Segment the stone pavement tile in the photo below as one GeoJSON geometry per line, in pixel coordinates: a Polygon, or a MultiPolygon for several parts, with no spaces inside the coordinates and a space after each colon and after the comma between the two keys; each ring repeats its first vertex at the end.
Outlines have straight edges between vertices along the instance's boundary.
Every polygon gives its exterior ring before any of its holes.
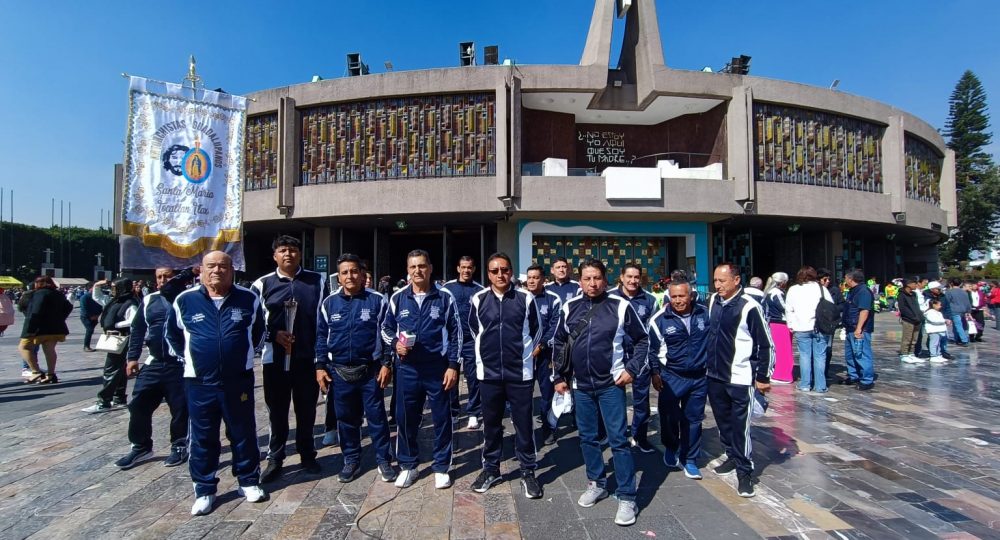
{"type": "Polygon", "coordinates": [[[911,540],[933,540],[939,537],[937,535],[923,528],[904,518],[895,518],[893,519],[881,520],[879,523],[911,540]]]}
{"type": "Polygon", "coordinates": [[[278,533],[276,538],[295,540],[305,539],[309,538],[327,512],[327,509],[315,508],[301,508],[294,513],[285,523],[278,533]]]}
{"type": "Polygon", "coordinates": [[[416,535],[421,528],[424,528],[419,525],[419,516],[420,512],[416,510],[408,510],[401,508],[393,508],[388,517],[385,527],[381,532],[382,538],[410,538],[416,535]]]}
{"type": "Polygon", "coordinates": [[[171,537],[172,532],[192,519],[190,515],[190,502],[179,502],[173,509],[151,525],[142,531],[137,532],[137,538],[148,539],[158,539],[171,537]]]}
{"type": "Polygon", "coordinates": [[[750,500],[740,497],[733,487],[721,479],[712,475],[702,480],[702,487],[706,490],[727,509],[734,513],[748,526],[761,536],[773,536],[785,534],[789,531],[779,520],[766,512],[762,506],[755,506],[750,500]]]}
{"type": "MultiPolygon", "coordinates": [[[[102,511],[98,509],[78,509],[62,517],[50,516],[52,519],[46,523],[45,527],[35,532],[33,538],[45,539],[68,537],[80,530],[81,525],[85,523],[94,517],[102,511]]],[[[7,537],[6,530],[0,530],[0,537],[7,537]]]]}
{"type": "MultiPolygon", "coordinates": [[[[659,493],[654,500],[663,505],[664,509],[681,523],[690,534],[696,538],[718,538],[732,536],[736,538],[753,538],[759,534],[725,505],[699,484],[675,488],[659,493]]],[[[655,515],[646,508],[640,515],[647,516],[655,515]]]]}
{"type": "Polygon", "coordinates": [[[517,522],[493,522],[487,524],[486,531],[486,540],[519,540],[521,537],[520,529],[517,522]]]}
{"type": "Polygon", "coordinates": [[[205,534],[205,538],[218,539],[222,540],[239,538],[243,533],[252,523],[249,521],[224,521],[220,522],[213,527],[205,534]]]}
{"type": "Polygon", "coordinates": [[[790,499],[786,503],[791,510],[800,514],[821,529],[844,529],[851,528],[849,524],[838,518],[829,511],[819,507],[811,502],[800,499],[790,499]]]}
{"type": "Polygon", "coordinates": [[[241,540],[269,540],[277,537],[278,533],[291,517],[291,515],[285,514],[260,514],[252,523],[240,536],[241,540]]]}
{"type": "Polygon", "coordinates": [[[551,519],[547,521],[521,521],[519,524],[522,537],[526,540],[550,540],[581,539],[590,538],[582,520],[578,519],[565,519],[559,516],[555,519],[551,519]]]}
{"type": "Polygon", "coordinates": [[[838,517],[851,524],[854,528],[859,530],[871,537],[879,540],[886,539],[898,539],[902,540],[908,537],[897,532],[882,524],[882,520],[873,519],[873,518],[856,510],[843,511],[837,510],[833,510],[834,514],[838,517]]]}
{"type": "Polygon", "coordinates": [[[454,494],[454,505],[452,510],[451,535],[455,538],[485,538],[485,511],[480,494],[459,492],[454,494]]]}
{"type": "Polygon", "coordinates": [[[653,533],[658,538],[664,538],[681,540],[693,538],[683,525],[672,516],[654,516],[644,517],[640,515],[634,525],[626,527],[615,525],[613,518],[589,519],[583,519],[581,522],[589,538],[600,539],[633,539],[639,537],[650,537],[647,533],[653,533]]]}
{"type": "MultiPolygon", "coordinates": [[[[351,529],[351,525],[354,521],[354,515],[343,512],[338,505],[330,508],[317,525],[310,538],[316,540],[343,540],[351,529]]],[[[273,535],[261,537],[269,539],[274,537],[273,535]]]]}
{"type": "Polygon", "coordinates": [[[176,504],[169,501],[162,502],[153,502],[140,507],[110,529],[111,532],[135,530],[141,530],[152,525],[173,508],[176,504]]]}
{"type": "Polygon", "coordinates": [[[548,489],[542,499],[530,500],[520,496],[513,499],[519,520],[522,524],[526,522],[542,522],[551,521],[554,516],[559,516],[559,519],[572,520],[578,519],[584,514],[603,504],[603,501],[590,509],[577,506],[577,499],[583,491],[575,492],[558,489],[548,489]]]}
{"type": "Polygon", "coordinates": [[[504,489],[505,485],[501,485],[482,495],[482,504],[484,508],[485,520],[487,524],[493,523],[512,522],[517,521],[517,515],[514,497],[523,497],[523,490],[517,489],[515,493],[511,493],[512,489],[504,489]]]}
{"type": "Polygon", "coordinates": [[[272,496],[273,502],[266,508],[265,513],[274,514],[293,514],[315,485],[317,481],[312,481],[289,485],[272,496]]]}
{"type": "Polygon", "coordinates": [[[973,521],[965,521],[954,524],[960,529],[982,539],[993,539],[1000,538],[1000,535],[995,528],[990,528],[980,523],[973,521]]]}

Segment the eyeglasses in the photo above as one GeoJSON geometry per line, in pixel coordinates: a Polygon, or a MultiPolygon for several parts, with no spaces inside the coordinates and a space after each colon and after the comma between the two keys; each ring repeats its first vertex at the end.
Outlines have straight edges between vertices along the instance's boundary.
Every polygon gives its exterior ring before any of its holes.
{"type": "Polygon", "coordinates": [[[498,268],[491,268],[488,270],[490,274],[494,275],[501,274],[507,274],[511,272],[511,268],[507,267],[502,267],[498,268]]]}

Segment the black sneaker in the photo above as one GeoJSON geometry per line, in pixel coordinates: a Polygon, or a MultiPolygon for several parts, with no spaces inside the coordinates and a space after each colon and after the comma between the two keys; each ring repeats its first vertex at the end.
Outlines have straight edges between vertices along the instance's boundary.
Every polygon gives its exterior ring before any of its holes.
{"type": "Polygon", "coordinates": [[[260,483],[267,483],[277,479],[280,475],[283,465],[282,461],[274,460],[269,459],[260,477],[260,483]]]}
{"type": "Polygon", "coordinates": [[[953,360],[954,358],[953,356],[946,352],[942,352],[941,356],[948,360],[953,360]]]}
{"type": "Polygon", "coordinates": [[[874,387],[874,383],[863,384],[859,383],[857,387],[858,391],[871,391],[874,387]]]}
{"type": "Polygon", "coordinates": [[[497,473],[490,471],[483,470],[472,484],[472,489],[478,493],[484,493],[489,490],[492,486],[502,482],[502,477],[497,473]]]}
{"type": "Polygon", "coordinates": [[[542,440],[542,446],[546,446],[555,444],[556,442],[555,430],[550,427],[546,423],[541,426],[540,431],[540,437],[542,440]]]}
{"type": "Polygon", "coordinates": [[[755,496],[755,490],[750,474],[738,474],[738,493],[741,497],[750,498],[755,496]]]}
{"type": "Polygon", "coordinates": [[[397,477],[397,473],[390,463],[382,463],[378,465],[378,469],[380,477],[383,482],[393,482],[397,477]]]}
{"type": "Polygon", "coordinates": [[[338,480],[342,483],[348,483],[354,480],[358,475],[360,468],[358,463],[345,463],[338,476],[338,480]]]}
{"type": "Polygon", "coordinates": [[[132,468],[144,461],[148,460],[154,456],[153,451],[146,449],[137,449],[133,447],[128,454],[116,461],[115,464],[120,470],[127,470],[132,468]]]}
{"type": "Polygon", "coordinates": [[[655,449],[646,439],[642,438],[633,438],[631,442],[631,447],[643,453],[655,453],[655,449]]]}
{"type": "Polygon", "coordinates": [[[306,472],[310,474],[319,474],[322,472],[322,468],[319,464],[315,459],[303,459],[301,463],[302,469],[306,472]]]}
{"type": "Polygon", "coordinates": [[[839,381],[840,386],[841,385],[848,386],[852,386],[857,384],[859,380],[850,378],[846,378],[839,381]]]}
{"type": "Polygon", "coordinates": [[[170,455],[164,460],[164,466],[169,467],[179,466],[188,460],[188,452],[186,448],[182,446],[172,446],[170,455]]]}
{"type": "Polygon", "coordinates": [[[727,476],[733,474],[736,470],[736,461],[730,458],[718,466],[713,469],[716,475],[723,476],[727,476]]]}
{"type": "Polygon", "coordinates": [[[543,490],[536,478],[533,471],[523,471],[521,481],[525,496],[529,499],[540,499],[543,495],[543,490]]]}

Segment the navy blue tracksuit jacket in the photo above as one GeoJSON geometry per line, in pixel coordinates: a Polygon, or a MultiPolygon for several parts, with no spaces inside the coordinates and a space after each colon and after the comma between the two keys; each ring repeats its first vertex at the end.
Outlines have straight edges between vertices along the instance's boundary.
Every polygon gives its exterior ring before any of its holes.
{"type": "Polygon", "coordinates": [[[767,324],[761,308],[753,298],[743,293],[742,289],[727,302],[723,303],[717,293],[712,295],[709,302],[710,329],[709,336],[709,353],[707,361],[707,377],[726,383],[744,386],[752,386],[754,382],[769,383],[774,364],[774,349],[767,324]]]}
{"type": "Polygon", "coordinates": [[[371,289],[367,289],[354,296],[344,294],[343,289],[339,288],[322,302],[316,321],[317,337],[315,345],[315,366],[333,372],[333,365],[357,365],[378,362],[391,367],[391,356],[382,354],[384,345],[380,333],[380,325],[383,320],[389,303],[383,295],[371,289]]]}
{"type": "Polygon", "coordinates": [[[574,378],[575,387],[581,390],[595,390],[612,386],[621,372],[627,370],[633,378],[642,373],[646,366],[648,347],[648,337],[645,328],[629,302],[619,297],[603,293],[594,299],[584,295],[574,297],[562,305],[560,319],[554,336],[553,357],[556,364],[556,383],[574,378]],[[582,332],[571,349],[569,358],[562,358],[562,351],[570,334],[593,306],[594,311],[588,326],[582,332]],[[632,340],[634,353],[632,358],[626,363],[623,345],[626,335],[632,340]]]}
{"type": "Polygon", "coordinates": [[[510,287],[500,298],[490,288],[484,289],[472,296],[470,304],[469,327],[475,346],[477,380],[502,381],[534,381],[534,359],[532,353],[540,338],[542,326],[532,293],[510,287]]]}
{"type": "Polygon", "coordinates": [[[251,287],[261,298],[263,304],[267,333],[261,356],[262,364],[268,364],[274,361],[283,362],[286,352],[282,346],[274,341],[277,332],[286,330],[285,310],[284,305],[285,301],[294,298],[297,303],[293,332],[297,340],[292,350],[292,358],[295,363],[303,362],[311,364],[315,356],[314,348],[316,337],[315,317],[325,292],[325,281],[322,274],[300,268],[293,277],[288,277],[276,271],[258,278],[251,287]]]}
{"type": "Polygon", "coordinates": [[[563,303],[580,294],[580,286],[578,282],[572,279],[563,283],[555,282],[549,283],[545,285],[546,290],[553,292],[558,296],[563,303]]]}
{"type": "Polygon", "coordinates": [[[709,320],[707,308],[701,304],[694,303],[689,320],[690,329],[668,303],[651,318],[649,326],[649,364],[651,369],[663,376],[668,373],[690,378],[705,377],[708,354],[709,320]]]}
{"type": "Polygon", "coordinates": [[[234,285],[224,300],[221,308],[217,308],[203,284],[181,293],[176,299],[173,310],[169,312],[166,325],[166,338],[171,348],[183,356],[185,364],[185,377],[205,385],[218,386],[229,380],[241,379],[252,376],[255,351],[262,343],[265,331],[262,307],[258,296],[248,289],[234,285]]]}
{"type": "Polygon", "coordinates": [[[403,361],[409,364],[422,364],[446,361],[449,368],[459,370],[459,351],[463,337],[457,305],[453,296],[449,291],[433,285],[423,299],[422,304],[418,304],[410,285],[392,294],[382,325],[382,337],[384,342],[394,350],[400,333],[404,331],[413,332],[416,336],[416,344],[403,361]]]}

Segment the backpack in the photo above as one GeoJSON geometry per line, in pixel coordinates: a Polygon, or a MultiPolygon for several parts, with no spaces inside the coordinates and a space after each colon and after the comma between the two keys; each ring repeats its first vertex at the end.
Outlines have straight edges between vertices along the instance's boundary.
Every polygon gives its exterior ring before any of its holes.
{"type": "Polygon", "coordinates": [[[817,283],[821,290],[821,295],[816,310],[816,318],[815,329],[820,333],[826,335],[830,335],[834,334],[837,328],[841,326],[842,310],[833,302],[825,297],[823,293],[823,286],[817,283]]]}

